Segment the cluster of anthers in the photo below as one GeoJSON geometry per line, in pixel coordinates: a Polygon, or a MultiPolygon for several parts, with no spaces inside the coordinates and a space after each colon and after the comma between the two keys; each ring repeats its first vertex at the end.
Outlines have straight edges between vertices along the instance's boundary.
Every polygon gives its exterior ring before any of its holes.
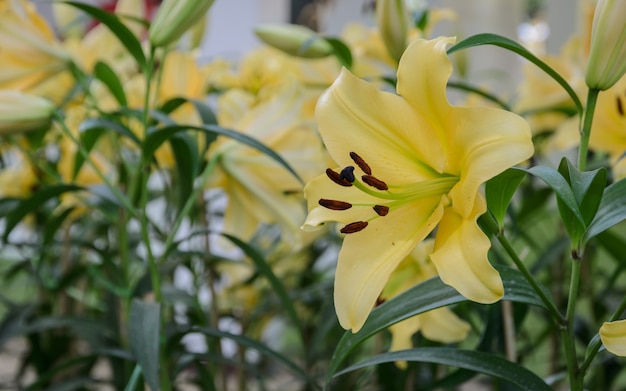
{"type": "MultiPolygon", "coordinates": [[[[372,171],[369,165],[356,152],[350,152],[350,157],[355,163],[364,173],[361,177],[362,182],[375,189],[381,191],[387,191],[389,187],[385,182],[372,175],[372,171]]],[[[335,183],[341,186],[348,187],[356,185],[363,191],[363,185],[359,183],[354,172],[355,166],[347,166],[338,173],[329,168],[326,171],[327,176],[335,183]]],[[[322,198],[317,202],[324,207],[333,210],[346,210],[352,208],[353,204],[344,201],[327,199],[322,198]]],[[[346,234],[355,233],[365,229],[368,225],[368,221],[356,221],[341,228],[340,232],[346,234]]],[[[374,204],[372,208],[378,216],[386,216],[389,212],[389,206],[378,204],[374,204]]]]}

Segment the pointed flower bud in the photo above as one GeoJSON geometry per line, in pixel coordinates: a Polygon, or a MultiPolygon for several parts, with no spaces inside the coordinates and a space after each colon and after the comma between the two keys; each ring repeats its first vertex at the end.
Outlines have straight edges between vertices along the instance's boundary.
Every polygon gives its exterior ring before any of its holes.
{"type": "Polygon", "coordinates": [[[407,46],[407,36],[409,28],[409,17],[404,0],[379,0],[376,4],[376,20],[384,43],[390,56],[398,62],[407,46]]]}
{"type": "Polygon", "coordinates": [[[588,87],[593,89],[606,90],[615,84],[626,72],[626,17],[626,0],[599,0],[596,7],[592,27],[591,45],[585,80],[588,87]]]}
{"type": "Polygon", "coordinates": [[[325,57],[331,54],[333,49],[330,43],[323,39],[312,30],[303,26],[292,24],[266,24],[256,27],[254,31],[258,38],[267,44],[281,50],[290,55],[307,58],[320,58],[325,57]]]}
{"type": "Polygon", "coordinates": [[[47,127],[50,123],[52,114],[54,109],[54,105],[46,99],[12,90],[0,90],[0,136],[4,135],[27,132],[47,127]]]}
{"type": "Polygon", "coordinates": [[[197,22],[203,18],[215,0],[165,0],[159,8],[149,29],[149,40],[152,45],[156,47],[161,47],[166,46],[176,41],[189,29],[197,22]]]}

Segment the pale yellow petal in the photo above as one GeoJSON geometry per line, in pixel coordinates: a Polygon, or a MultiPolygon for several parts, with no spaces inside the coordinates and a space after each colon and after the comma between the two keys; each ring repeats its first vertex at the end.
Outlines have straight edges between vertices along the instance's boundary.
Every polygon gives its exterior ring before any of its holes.
{"type": "Polygon", "coordinates": [[[450,157],[446,171],[460,176],[460,181],[450,192],[454,208],[465,218],[469,218],[474,207],[476,195],[480,186],[485,182],[512,166],[518,164],[531,157],[534,151],[530,128],[526,121],[517,115],[500,109],[471,107],[466,108],[456,107],[452,111],[451,120],[453,124],[449,133],[450,157]]]}
{"type": "Polygon", "coordinates": [[[455,212],[453,208],[446,208],[438,228],[435,245],[435,251],[431,254],[431,258],[443,282],[453,287],[462,295],[470,300],[481,303],[492,303],[500,299],[504,292],[503,284],[499,274],[488,261],[487,254],[491,244],[489,239],[478,226],[476,220],[479,215],[485,212],[486,206],[483,196],[477,196],[472,217],[466,219],[455,212]]]}
{"type": "Polygon", "coordinates": [[[421,333],[427,338],[433,341],[444,343],[452,343],[461,341],[467,338],[470,329],[470,325],[461,319],[453,312],[449,309],[444,307],[433,310],[420,315],[422,326],[421,333]]]}
{"type": "MultiPolygon", "coordinates": [[[[404,320],[389,327],[389,330],[391,334],[391,344],[389,350],[394,351],[409,349],[413,347],[412,338],[413,335],[420,330],[421,326],[420,316],[415,316],[408,319],[404,320]]],[[[396,361],[395,365],[401,369],[405,369],[407,365],[406,361],[396,361]]]]}
{"type": "Polygon", "coordinates": [[[618,320],[620,321],[609,322],[605,322],[601,327],[599,331],[602,342],[608,351],[616,355],[626,357],[626,320],[618,320]]]}
{"type": "Polygon", "coordinates": [[[437,162],[428,162],[429,156],[442,156],[436,154],[439,148],[437,140],[433,138],[428,126],[401,97],[391,93],[379,91],[372,85],[359,79],[344,69],[338,79],[318,100],[316,111],[316,118],[320,133],[331,156],[342,167],[355,164],[348,154],[355,152],[369,164],[374,176],[395,184],[406,184],[433,177],[434,172],[431,166],[437,162]]]}
{"type": "Polygon", "coordinates": [[[334,297],[335,307],[341,326],[356,332],[361,328],[382,291],[390,275],[401,261],[414,249],[418,242],[431,232],[441,217],[443,210],[440,197],[432,197],[405,206],[391,212],[386,216],[375,219],[362,231],[346,235],[339,257],[336,271],[334,297]]]}

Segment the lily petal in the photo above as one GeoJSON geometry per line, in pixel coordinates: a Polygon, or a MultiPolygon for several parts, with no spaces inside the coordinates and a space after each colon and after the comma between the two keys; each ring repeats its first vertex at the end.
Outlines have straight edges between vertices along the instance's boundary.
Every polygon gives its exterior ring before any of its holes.
{"type": "Polygon", "coordinates": [[[421,332],[428,339],[444,343],[451,343],[461,341],[467,338],[470,328],[469,324],[461,319],[453,312],[447,308],[438,308],[420,315],[422,324],[421,332]]]}
{"type": "Polygon", "coordinates": [[[600,328],[599,332],[602,342],[607,350],[612,353],[619,356],[626,357],[626,320],[618,320],[620,321],[606,322],[600,328]]]}
{"type": "Polygon", "coordinates": [[[452,113],[451,120],[456,124],[450,133],[450,155],[456,157],[447,161],[451,166],[446,169],[448,172],[459,173],[462,180],[449,192],[456,212],[469,219],[475,205],[475,197],[480,186],[485,182],[512,166],[518,164],[531,157],[534,152],[529,124],[518,115],[500,109],[471,107],[455,107],[452,113]]]}
{"type": "Polygon", "coordinates": [[[362,231],[346,235],[339,255],[334,286],[334,295],[335,307],[341,326],[356,332],[361,328],[383,289],[390,275],[398,265],[414,248],[422,240],[433,230],[443,213],[442,197],[431,197],[407,205],[392,212],[387,216],[375,219],[362,231]]]}
{"type": "Polygon", "coordinates": [[[319,98],[316,109],[316,120],[324,142],[330,154],[340,166],[354,165],[348,153],[355,152],[371,165],[374,175],[380,178],[385,178],[396,184],[407,184],[434,177],[435,173],[428,163],[438,154],[432,150],[438,143],[429,141],[433,136],[427,123],[417,115],[404,99],[394,94],[380,91],[374,86],[356,77],[344,69],[333,85],[319,98]]]}
{"type": "Polygon", "coordinates": [[[502,281],[499,274],[488,261],[487,254],[490,247],[490,241],[477,225],[476,218],[486,211],[486,202],[480,194],[476,200],[472,216],[465,218],[455,212],[454,208],[446,208],[438,228],[435,244],[435,250],[430,256],[443,282],[453,287],[463,296],[473,301],[486,304],[495,302],[503,296],[504,290],[502,281]]]}

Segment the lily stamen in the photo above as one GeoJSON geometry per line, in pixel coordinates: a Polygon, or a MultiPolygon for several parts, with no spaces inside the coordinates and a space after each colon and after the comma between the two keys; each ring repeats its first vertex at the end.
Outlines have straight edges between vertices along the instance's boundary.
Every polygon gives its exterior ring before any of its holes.
{"type": "Polygon", "coordinates": [[[621,97],[619,96],[616,97],[617,106],[617,110],[620,116],[624,117],[624,110],[621,97]]]}
{"type": "Polygon", "coordinates": [[[325,199],[321,199],[318,201],[319,205],[320,205],[328,209],[335,210],[345,210],[350,209],[353,205],[350,203],[342,201],[337,200],[325,199]]]}
{"type": "Polygon", "coordinates": [[[351,183],[355,181],[354,168],[354,166],[345,166],[347,167],[343,168],[339,175],[339,178],[347,181],[351,183]]]}
{"type": "Polygon", "coordinates": [[[369,175],[373,174],[370,167],[358,154],[354,152],[350,152],[350,156],[355,163],[365,174],[369,175]]]}
{"type": "Polygon", "coordinates": [[[346,234],[355,233],[360,231],[366,228],[368,224],[368,222],[364,221],[358,221],[348,224],[339,230],[341,231],[339,232],[346,234]]]}
{"type": "Polygon", "coordinates": [[[388,190],[389,188],[387,184],[383,181],[371,175],[364,175],[360,178],[362,178],[363,182],[379,190],[388,190]]]}
{"type": "Polygon", "coordinates": [[[341,178],[341,174],[340,174],[329,168],[326,170],[326,174],[328,177],[330,179],[335,183],[341,186],[348,187],[352,186],[351,182],[345,179],[341,178]]]}

